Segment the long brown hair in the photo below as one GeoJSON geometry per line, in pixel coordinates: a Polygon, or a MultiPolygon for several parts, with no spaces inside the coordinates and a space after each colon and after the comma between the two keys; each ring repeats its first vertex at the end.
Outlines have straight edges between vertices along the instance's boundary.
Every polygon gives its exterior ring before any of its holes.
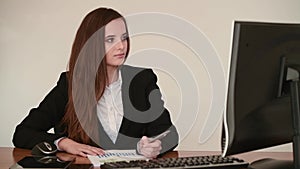
{"type": "MultiPolygon", "coordinates": [[[[118,18],[122,18],[126,26],[126,22],[123,16],[113,9],[107,8],[98,8],[87,14],[87,15],[83,20],[76,34],[72,48],[69,63],[69,70],[67,74],[68,82],[68,102],[66,106],[66,112],[62,120],[62,124],[65,128],[69,138],[85,144],[98,143],[98,119],[96,113],[96,104],[104,93],[107,77],[104,41],[105,32],[103,28],[111,21],[118,18]]],[[[126,54],[126,58],[129,51],[129,38],[127,39],[128,49],[126,54]]]]}

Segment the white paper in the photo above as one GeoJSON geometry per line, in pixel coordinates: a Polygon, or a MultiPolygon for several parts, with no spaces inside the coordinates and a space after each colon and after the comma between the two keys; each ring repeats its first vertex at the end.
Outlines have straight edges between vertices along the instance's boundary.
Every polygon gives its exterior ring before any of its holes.
{"type": "Polygon", "coordinates": [[[99,166],[105,163],[106,162],[126,161],[135,160],[148,159],[143,156],[136,153],[136,150],[106,150],[104,155],[98,155],[96,156],[88,155],[88,158],[94,166],[99,166]]]}

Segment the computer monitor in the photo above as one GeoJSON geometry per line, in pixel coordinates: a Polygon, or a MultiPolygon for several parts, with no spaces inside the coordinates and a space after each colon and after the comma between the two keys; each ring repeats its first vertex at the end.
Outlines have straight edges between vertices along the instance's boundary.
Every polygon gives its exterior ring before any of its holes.
{"type": "MultiPolygon", "coordinates": [[[[300,118],[294,119],[293,116],[294,109],[292,107],[291,96],[291,91],[290,84],[292,79],[296,81],[299,77],[300,67],[300,24],[292,23],[245,22],[235,20],[234,24],[230,68],[229,72],[227,96],[224,117],[224,124],[222,136],[222,141],[223,155],[230,155],[242,153],[292,142],[295,135],[293,124],[293,119],[300,122],[300,118]]],[[[299,100],[296,99],[297,104],[299,107],[299,100]]]]}

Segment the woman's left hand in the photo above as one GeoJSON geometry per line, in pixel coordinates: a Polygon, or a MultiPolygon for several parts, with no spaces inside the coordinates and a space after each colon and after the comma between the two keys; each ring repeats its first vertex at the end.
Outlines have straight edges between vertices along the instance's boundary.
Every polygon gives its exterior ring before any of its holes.
{"type": "Polygon", "coordinates": [[[100,155],[104,154],[104,150],[103,150],[100,148],[84,144],[80,143],[77,142],[71,139],[67,138],[62,138],[58,143],[58,145],[59,149],[68,153],[81,156],[83,157],[87,157],[87,155],[100,155]]]}
{"type": "Polygon", "coordinates": [[[145,136],[143,136],[140,141],[139,140],[137,147],[138,145],[137,149],[139,153],[148,158],[155,158],[160,154],[160,150],[162,149],[161,145],[161,141],[160,140],[156,140],[152,142],[149,142],[149,138],[145,136]]]}

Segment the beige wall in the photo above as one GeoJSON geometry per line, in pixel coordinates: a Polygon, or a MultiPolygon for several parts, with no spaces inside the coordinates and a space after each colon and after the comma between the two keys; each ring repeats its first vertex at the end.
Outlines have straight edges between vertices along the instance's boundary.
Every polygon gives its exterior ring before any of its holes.
{"type": "MultiPolygon", "coordinates": [[[[153,0],[149,1],[131,0],[122,1],[112,0],[30,0],[0,0],[0,91],[1,95],[0,100],[0,146],[12,146],[11,139],[15,127],[27,114],[30,109],[38,105],[48,91],[55,85],[60,73],[66,69],[69,55],[75,32],[84,16],[91,10],[101,6],[113,7],[128,17],[138,13],[151,12],[164,13],[189,23],[197,28],[199,33],[206,37],[207,42],[210,42],[216,53],[226,76],[230,52],[232,25],[234,20],[281,22],[296,22],[300,23],[299,0],[226,0],[222,1],[214,0],[191,0],[187,1],[181,0],[153,0]]],[[[178,149],[220,150],[220,120],[211,127],[216,128],[206,140],[199,142],[199,137],[211,108],[213,89],[210,79],[210,73],[207,69],[205,61],[200,59],[184,44],[180,40],[157,34],[144,34],[133,37],[131,54],[135,56],[128,59],[128,64],[135,64],[143,66],[153,66],[159,76],[159,81],[167,107],[172,113],[172,118],[175,124],[181,129],[181,141],[178,149]],[[168,62],[171,64],[178,60],[190,69],[198,86],[199,102],[199,108],[192,117],[194,121],[188,121],[190,111],[194,111],[193,105],[183,112],[183,103],[181,89],[180,82],[169,72],[167,67],[162,68],[151,65],[153,58],[146,58],[141,61],[136,56],[149,48],[159,49],[161,53],[166,52],[177,56],[176,60],[168,62]],[[179,119],[182,113],[186,114],[187,119],[179,119]],[[189,124],[188,128],[185,123],[189,124]]],[[[273,150],[278,150],[290,151],[290,144],[273,150]]]]}

